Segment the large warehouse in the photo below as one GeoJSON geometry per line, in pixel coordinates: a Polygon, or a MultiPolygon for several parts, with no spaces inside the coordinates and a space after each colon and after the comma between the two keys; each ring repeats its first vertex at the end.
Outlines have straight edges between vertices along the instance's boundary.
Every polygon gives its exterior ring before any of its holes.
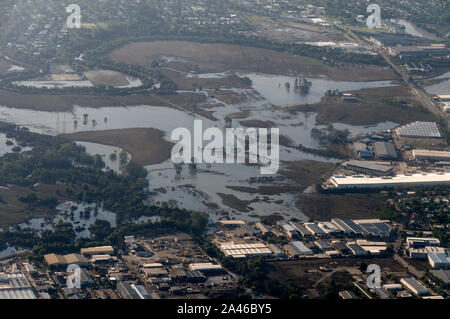
{"type": "Polygon", "coordinates": [[[400,175],[392,177],[377,177],[355,176],[332,176],[328,182],[334,189],[366,189],[387,188],[411,186],[422,186],[445,185],[450,185],[450,173],[434,173],[430,174],[422,174],[400,175]]]}
{"type": "Polygon", "coordinates": [[[347,169],[360,173],[380,176],[389,175],[393,173],[393,167],[391,166],[379,165],[371,162],[363,161],[351,160],[347,162],[342,165],[347,169]]]}
{"type": "Polygon", "coordinates": [[[403,137],[424,138],[442,138],[438,127],[435,122],[427,122],[417,121],[400,127],[394,130],[398,135],[403,137]]]}
{"type": "Polygon", "coordinates": [[[431,150],[419,149],[415,149],[417,150],[413,150],[413,158],[416,160],[422,160],[441,161],[450,161],[450,152],[448,151],[439,151],[431,150]]]}

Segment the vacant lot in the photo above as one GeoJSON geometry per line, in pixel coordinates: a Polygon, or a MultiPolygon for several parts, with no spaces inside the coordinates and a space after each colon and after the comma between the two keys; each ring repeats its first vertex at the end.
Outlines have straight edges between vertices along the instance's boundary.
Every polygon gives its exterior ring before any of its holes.
{"type": "Polygon", "coordinates": [[[107,145],[120,147],[132,155],[132,161],[143,166],[161,163],[170,158],[171,151],[173,144],[164,140],[164,132],[150,128],[134,128],[132,129],[113,130],[90,132],[82,132],[65,135],[63,136],[75,141],[80,141],[96,143],[107,145]]]}
{"type": "Polygon", "coordinates": [[[305,194],[300,196],[297,203],[297,207],[301,209],[304,214],[315,220],[324,221],[328,221],[333,218],[361,219],[368,218],[375,218],[375,210],[382,208],[386,203],[386,198],[377,194],[305,194]]]}
{"type": "Polygon", "coordinates": [[[391,258],[345,258],[340,259],[325,259],[303,260],[297,260],[277,262],[270,263],[271,269],[267,276],[285,286],[292,286],[299,290],[303,294],[307,294],[309,298],[318,298],[323,297],[326,287],[333,279],[335,284],[344,287],[350,287],[353,281],[352,274],[361,273],[361,267],[364,271],[369,264],[376,264],[381,267],[383,274],[392,273],[401,273],[405,271],[398,263],[391,258]],[[318,267],[324,267],[325,271],[320,271],[318,267]]]}
{"type": "Polygon", "coordinates": [[[348,73],[352,73],[352,80],[363,81],[395,79],[396,75],[389,69],[375,66],[368,66],[364,69],[352,68],[336,68],[324,65],[320,60],[259,48],[236,45],[204,43],[198,43],[183,41],[156,41],[152,42],[140,42],[129,44],[107,55],[114,61],[134,64],[149,65],[166,57],[178,58],[196,66],[193,71],[208,73],[213,72],[223,72],[236,69],[275,74],[296,74],[301,73],[308,77],[315,77],[323,75],[335,80],[348,80],[348,73]]]}
{"type": "Polygon", "coordinates": [[[93,85],[98,86],[102,85],[113,86],[125,86],[129,84],[129,82],[126,78],[124,74],[115,71],[109,70],[96,70],[94,71],[88,71],[84,73],[86,77],[93,85]]]}
{"type": "Polygon", "coordinates": [[[289,179],[294,181],[297,186],[299,187],[299,191],[319,182],[322,177],[328,175],[335,169],[335,165],[330,163],[311,161],[307,160],[305,161],[289,162],[285,170],[281,171],[280,174],[289,179]]]}

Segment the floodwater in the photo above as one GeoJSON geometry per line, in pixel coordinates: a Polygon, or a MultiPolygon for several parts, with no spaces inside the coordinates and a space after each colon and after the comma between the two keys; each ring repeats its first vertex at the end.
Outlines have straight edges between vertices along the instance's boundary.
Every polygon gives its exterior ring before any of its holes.
{"type": "MultiPolygon", "coordinates": [[[[126,163],[122,164],[119,158],[119,154],[124,150],[118,147],[100,144],[96,143],[76,141],[76,144],[80,145],[85,147],[86,151],[89,155],[100,155],[106,166],[104,170],[112,170],[119,174],[123,173],[123,168],[126,163]],[[111,158],[112,153],[116,155],[116,159],[111,158]]],[[[131,156],[128,152],[128,159],[127,164],[131,160],[131,156]]]]}
{"type": "MultiPolygon", "coordinates": [[[[0,156],[2,156],[7,153],[13,153],[12,149],[17,146],[19,146],[20,147],[14,139],[10,139],[6,138],[6,135],[2,133],[0,133],[0,156]],[[9,141],[13,143],[14,144],[9,145],[5,144],[8,142],[6,141],[9,141]]],[[[23,152],[31,150],[31,148],[29,147],[21,147],[21,152],[23,152]]]]}
{"type": "Polygon", "coordinates": [[[53,230],[53,225],[58,222],[66,222],[71,223],[76,232],[77,238],[89,238],[91,235],[89,229],[95,222],[97,220],[103,220],[109,222],[112,227],[116,227],[116,214],[105,210],[101,207],[99,207],[95,204],[65,202],[65,203],[58,205],[56,209],[57,211],[56,215],[52,218],[37,218],[31,219],[24,223],[19,224],[14,227],[18,227],[22,230],[30,230],[40,234],[46,230],[53,230]],[[81,213],[89,211],[89,215],[83,214],[81,213]]]}
{"type": "Polygon", "coordinates": [[[430,34],[427,32],[416,27],[415,25],[408,21],[401,19],[393,19],[394,22],[399,24],[405,26],[405,33],[411,35],[418,37],[432,39],[436,39],[435,35],[430,34]]]}
{"type": "MultiPolygon", "coordinates": [[[[280,129],[280,135],[288,137],[293,145],[302,145],[313,148],[319,148],[318,142],[311,137],[311,129],[316,128],[326,128],[316,124],[316,113],[288,112],[283,108],[273,108],[279,106],[319,102],[327,90],[351,91],[366,88],[385,87],[394,85],[389,81],[359,82],[332,81],[325,79],[308,79],[313,83],[309,94],[303,95],[293,92],[295,77],[243,72],[238,72],[238,76],[247,76],[252,80],[254,89],[228,89],[247,97],[244,102],[211,109],[218,121],[214,121],[177,109],[159,106],[146,106],[90,108],[75,106],[72,112],[48,112],[0,107],[0,121],[13,123],[27,127],[32,131],[52,135],[88,131],[134,128],[154,128],[163,131],[168,141],[174,128],[187,128],[193,131],[194,120],[203,119],[203,130],[210,127],[225,128],[224,118],[229,114],[246,111],[250,114],[246,119],[233,120],[232,127],[239,127],[244,120],[270,121],[273,126],[280,129]],[[291,90],[286,89],[286,82],[290,82],[291,90]]],[[[211,220],[215,221],[229,214],[236,218],[247,220],[258,220],[260,216],[264,216],[279,213],[288,218],[295,217],[306,222],[309,218],[294,206],[299,193],[288,193],[265,196],[254,192],[246,192],[230,189],[230,187],[282,186],[290,183],[276,175],[274,180],[251,183],[251,179],[260,177],[260,167],[241,164],[199,164],[195,170],[184,164],[181,174],[176,173],[172,161],[169,159],[162,164],[147,166],[150,191],[155,192],[149,200],[158,205],[163,201],[175,200],[180,207],[209,213],[211,220]],[[235,196],[248,211],[240,212],[224,205],[218,193],[235,196]]],[[[53,220],[36,219],[29,221],[28,227],[38,230],[51,229],[54,222],[60,219],[73,222],[74,227],[80,226],[78,236],[84,237],[89,235],[88,227],[94,223],[96,218],[112,220],[114,214],[100,210],[97,217],[92,215],[86,220],[80,218],[78,207],[71,221],[67,210],[73,204],[66,204],[53,220]]],[[[308,160],[336,163],[336,159],[331,159],[304,153],[290,147],[280,146],[279,170],[284,169],[286,162],[308,160]]],[[[109,168],[121,172],[119,161],[110,161],[110,154],[120,152],[120,148],[93,143],[76,142],[85,146],[88,153],[101,155],[109,168]]],[[[333,125],[338,129],[348,129],[353,136],[371,132],[377,132],[395,127],[396,123],[386,122],[371,126],[354,126],[337,123],[333,125]]],[[[190,75],[203,78],[227,77],[227,73],[190,75]]],[[[218,103],[214,98],[209,98],[207,103],[218,103]]]]}
{"type": "Polygon", "coordinates": [[[439,82],[432,85],[426,86],[425,89],[429,94],[438,95],[443,95],[450,94],[450,71],[440,76],[436,77],[430,80],[439,80],[439,82]]]}
{"type": "Polygon", "coordinates": [[[295,77],[286,76],[244,72],[237,72],[238,76],[242,77],[246,76],[252,80],[254,89],[255,89],[265,98],[273,104],[278,106],[294,104],[310,104],[320,102],[326,91],[337,89],[342,92],[369,88],[396,86],[390,81],[377,81],[361,82],[339,81],[335,81],[324,78],[322,79],[308,78],[308,81],[312,82],[312,86],[308,94],[298,94],[294,89],[295,77]],[[286,83],[289,83],[290,89],[286,88],[286,83]]]}

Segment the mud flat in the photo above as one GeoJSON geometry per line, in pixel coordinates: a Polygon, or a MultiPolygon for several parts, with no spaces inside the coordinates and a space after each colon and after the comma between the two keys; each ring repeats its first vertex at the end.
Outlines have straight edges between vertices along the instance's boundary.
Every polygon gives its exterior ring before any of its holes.
{"type": "Polygon", "coordinates": [[[164,133],[160,130],[149,128],[132,128],[128,129],[112,130],[89,132],[81,132],[72,134],[62,135],[62,136],[75,141],[82,141],[120,147],[132,155],[132,161],[143,166],[148,165],[158,164],[163,162],[169,158],[173,144],[164,140],[164,133]]]}
{"type": "Polygon", "coordinates": [[[138,42],[129,44],[112,52],[108,56],[112,61],[134,64],[148,65],[165,57],[176,55],[173,59],[184,61],[194,65],[197,71],[207,73],[224,72],[235,69],[274,74],[296,74],[301,73],[305,76],[310,77],[324,76],[334,80],[348,80],[348,75],[351,71],[353,81],[368,81],[396,79],[397,77],[389,68],[367,65],[362,68],[337,68],[325,65],[320,60],[259,48],[237,45],[210,43],[199,43],[184,41],[156,41],[152,42],[138,42]]]}

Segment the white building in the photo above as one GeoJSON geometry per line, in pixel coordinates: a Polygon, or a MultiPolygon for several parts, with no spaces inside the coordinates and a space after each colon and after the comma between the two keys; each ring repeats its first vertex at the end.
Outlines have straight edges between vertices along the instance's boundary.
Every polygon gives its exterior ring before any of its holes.
{"type": "Polygon", "coordinates": [[[450,185],[450,173],[434,173],[430,174],[421,174],[399,175],[392,177],[369,177],[361,175],[355,176],[332,176],[327,183],[333,187],[331,188],[340,189],[378,189],[399,187],[416,186],[450,185]]]}

